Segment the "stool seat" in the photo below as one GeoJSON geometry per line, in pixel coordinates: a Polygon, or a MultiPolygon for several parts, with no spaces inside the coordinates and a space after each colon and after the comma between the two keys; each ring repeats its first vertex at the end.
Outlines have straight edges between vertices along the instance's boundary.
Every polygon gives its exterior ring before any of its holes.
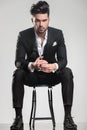
{"type": "Polygon", "coordinates": [[[30,117],[29,123],[30,129],[31,127],[31,123],[34,130],[35,126],[35,120],[52,120],[53,128],[54,130],[55,128],[55,123],[56,125],[55,120],[55,119],[53,107],[53,98],[52,94],[53,96],[52,91],[52,86],[47,84],[40,84],[42,85],[37,85],[31,86],[29,87],[33,87],[32,96],[32,105],[30,117]],[[52,116],[48,117],[36,117],[36,88],[39,87],[48,87],[48,100],[50,112],[50,114],[52,116]]]}

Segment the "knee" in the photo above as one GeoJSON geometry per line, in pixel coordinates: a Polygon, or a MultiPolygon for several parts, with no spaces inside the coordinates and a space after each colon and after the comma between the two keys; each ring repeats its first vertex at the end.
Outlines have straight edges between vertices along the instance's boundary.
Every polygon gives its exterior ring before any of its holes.
{"type": "Polygon", "coordinates": [[[71,69],[67,67],[63,70],[63,72],[66,78],[71,79],[69,78],[73,78],[73,74],[71,69]]]}
{"type": "Polygon", "coordinates": [[[19,80],[17,81],[22,80],[23,80],[24,74],[24,70],[22,69],[16,69],[13,74],[13,79],[15,80],[19,80]]]}

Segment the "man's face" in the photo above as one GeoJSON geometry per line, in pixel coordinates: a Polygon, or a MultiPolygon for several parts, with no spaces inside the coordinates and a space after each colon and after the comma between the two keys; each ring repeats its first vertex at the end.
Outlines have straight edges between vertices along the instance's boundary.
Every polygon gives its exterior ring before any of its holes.
{"type": "Polygon", "coordinates": [[[45,14],[35,14],[33,18],[32,17],[32,21],[34,25],[35,31],[38,33],[36,34],[41,34],[45,33],[46,29],[48,28],[49,22],[49,17],[47,13],[45,14]]]}

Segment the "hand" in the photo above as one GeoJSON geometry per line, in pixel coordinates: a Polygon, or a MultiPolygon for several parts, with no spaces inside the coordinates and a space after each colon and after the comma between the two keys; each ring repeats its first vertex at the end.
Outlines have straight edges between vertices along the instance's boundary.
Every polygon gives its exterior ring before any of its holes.
{"type": "Polygon", "coordinates": [[[47,64],[42,64],[41,66],[41,70],[46,73],[50,73],[54,71],[56,68],[56,67],[55,63],[51,64],[45,63],[47,64]]]}
{"type": "Polygon", "coordinates": [[[38,57],[35,62],[32,63],[32,67],[38,70],[42,70],[41,69],[42,64],[47,64],[49,63],[45,60],[43,60],[43,56],[39,57],[38,57]]]}

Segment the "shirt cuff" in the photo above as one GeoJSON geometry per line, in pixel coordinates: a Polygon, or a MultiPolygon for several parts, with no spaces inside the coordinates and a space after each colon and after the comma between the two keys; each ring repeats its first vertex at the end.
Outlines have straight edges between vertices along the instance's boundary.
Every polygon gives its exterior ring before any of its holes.
{"type": "Polygon", "coordinates": [[[56,67],[55,70],[52,71],[52,73],[55,73],[58,69],[59,68],[57,63],[55,63],[56,67]]]}
{"type": "Polygon", "coordinates": [[[29,68],[30,72],[34,72],[34,70],[36,69],[32,68],[32,62],[29,62],[28,66],[28,70],[29,68]]]}

